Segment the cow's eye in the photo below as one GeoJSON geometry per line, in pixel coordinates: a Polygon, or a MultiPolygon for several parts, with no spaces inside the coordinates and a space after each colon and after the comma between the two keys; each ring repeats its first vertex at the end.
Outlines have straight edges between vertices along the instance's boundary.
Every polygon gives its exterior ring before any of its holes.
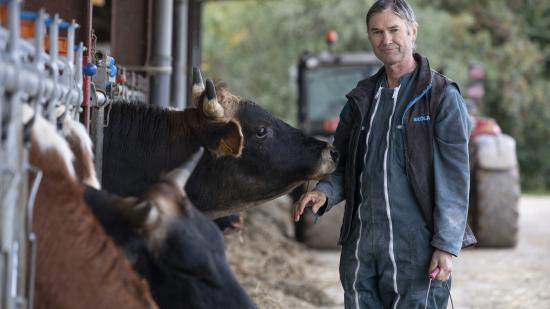
{"type": "Polygon", "coordinates": [[[258,127],[256,130],[256,137],[260,138],[264,138],[266,137],[268,132],[267,128],[263,127],[258,127]]]}

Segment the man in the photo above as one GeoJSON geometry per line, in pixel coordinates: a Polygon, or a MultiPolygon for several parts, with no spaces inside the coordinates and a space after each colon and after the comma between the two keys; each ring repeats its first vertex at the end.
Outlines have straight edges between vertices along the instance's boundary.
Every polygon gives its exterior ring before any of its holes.
{"type": "Polygon", "coordinates": [[[342,246],[340,265],[340,277],[345,293],[345,308],[446,308],[448,296],[446,284],[450,285],[453,256],[458,256],[461,247],[475,244],[475,239],[466,225],[469,185],[468,138],[471,127],[465,106],[456,84],[430,68],[427,59],[413,52],[418,31],[414,13],[405,0],[378,0],[368,11],[366,19],[369,41],[376,56],[383,62],[384,66],[377,74],[360,82],[347,96],[348,100],[340,115],[340,123],[336,131],[334,143],[342,158],[336,171],[318,184],[314,191],[305,193],[294,206],[294,217],[297,221],[307,206],[320,216],[345,198],[346,208],[339,242],[342,246]],[[429,286],[428,274],[438,271],[434,282],[429,286]]]}

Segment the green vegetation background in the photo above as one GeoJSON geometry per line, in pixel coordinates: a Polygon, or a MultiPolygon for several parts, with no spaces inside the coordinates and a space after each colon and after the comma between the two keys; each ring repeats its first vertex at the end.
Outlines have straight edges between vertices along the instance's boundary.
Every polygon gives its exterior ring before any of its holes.
{"type": "MultiPolygon", "coordinates": [[[[524,190],[550,192],[550,1],[544,0],[411,0],[419,25],[417,50],[429,58],[432,65],[459,83],[463,92],[468,84],[467,69],[469,64],[481,64],[486,68],[485,95],[481,108],[482,114],[496,118],[503,131],[516,139],[524,190]]],[[[319,51],[325,48],[324,33],[332,28],[339,33],[339,40],[335,47],[336,52],[370,50],[366,34],[365,15],[373,0],[246,0],[239,1],[207,2],[203,16],[203,69],[208,77],[215,77],[227,82],[234,93],[254,100],[291,124],[296,125],[296,86],[292,78],[292,69],[303,50],[319,51]]]]}

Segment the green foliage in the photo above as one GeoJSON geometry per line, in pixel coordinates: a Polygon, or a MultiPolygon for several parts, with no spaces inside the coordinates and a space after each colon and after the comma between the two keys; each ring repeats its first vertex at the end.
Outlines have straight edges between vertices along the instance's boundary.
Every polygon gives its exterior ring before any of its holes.
{"type": "Polygon", "coordinates": [[[370,2],[360,1],[318,0],[282,0],[280,1],[241,1],[213,2],[206,5],[203,20],[203,69],[207,74],[226,81],[234,93],[254,100],[290,123],[295,124],[297,100],[295,85],[291,78],[292,67],[297,63],[303,51],[319,51],[325,48],[324,35],[326,31],[334,29],[338,31],[341,44],[336,45],[336,50],[359,50],[368,48],[364,18],[370,2]]]}
{"type": "MultiPolygon", "coordinates": [[[[484,114],[496,118],[505,133],[512,135],[517,141],[524,190],[550,190],[550,126],[550,56],[550,0],[411,0],[419,25],[417,50],[429,58],[432,66],[458,82],[463,91],[468,83],[467,69],[470,64],[482,64],[486,70],[486,94],[481,107],[484,114]]],[[[207,76],[220,78],[228,82],[233,92],[254,100],[290,123],[295,124],[296,112],[296,89],[290,73],[304,50],[317,52],[325,48],[324,33],[334,28],[339,34],[339,41],[335,47],[335,51],[353,51],[370,49],[366,33],[365,15],[373,1],[357,0],[274,0],[270,1],[235,1],[209,2],[205,7],[203,41],[203,68],[207,76]]]]}
{"type": "MultiPolygon", "coordinates": [[[[528,190],[550,190],[550,163],[547,159],[550,152],[550,116],[550,89],[548,85],[550,81],[550,35],[548,31],[550,24],[550,2],[542,0],[462,1],[440,0],[435,3],[437,8],[446,10],[455,16],[459,14],[471,16],[473,22],[463,28],[464,38],[464,46],[477,46],[484,41],[474,39],[484,37],[487,44],[479,49],[477,62],[484,64],[487,72],[486,85],[486,95],[482,108],[485,114],[495,118],[506,133],[511,134],[516,140],[522,175],[523,187],[528,190]]],[[[419,1],[429,8],[433,8],[434,1],[419,1]]],[[[469,54],[460,47],[456,54],[469,54]]]]}

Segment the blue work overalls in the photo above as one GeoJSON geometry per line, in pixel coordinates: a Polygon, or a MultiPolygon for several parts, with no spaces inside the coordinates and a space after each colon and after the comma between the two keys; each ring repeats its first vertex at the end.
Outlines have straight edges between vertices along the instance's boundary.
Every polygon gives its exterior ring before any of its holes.
{"type": "MultiPolygon", "coordinates": [[[[412,72],[401,77],[399,88],[385,88],[385,77],[380,83],[372,108],[364,120],[362,130],[366,130],[365,147],[362,160],[362,171],[359,177],[361,189],[360,205],[353,220],[350,240],[343,244],[340,265],[341,281],[345,291],[345,308],[424,308],[428,289],[427,272],[434,248],[432,236],[426,225],[415,199],[407,178],[404,150],[405,137],[403,119],[409,102],[405,102],[404,98],[410,97],[414,76],[412,72]]],[[[445,164],[453,164],[452,160],[442,159],[448,147],[456,147],[454,141],[467,149],[467,141],[470,127],[467,113],[461,97],[456,88],[449,86],[445,90],[439,109],[437,119],[424,118],[417,121],[437,121],[435,138],[440,140],[434,146],[434,168],[445,169],[445,164]],[[446,132],[443,127],[453,131],[446,132]]],[[[447,288],[439,281],[433,281],[427,300],[428,308],[446,308],[448,296],[447,288]]],[[[444,217],[452,216],[455,209],[451,206],[436,210],[436,217],[444,217]]],[[[324,184],[320,183],[317,189],[327,192],[342,191],[332,182],[330,189],[324,190],[324,184]]],[[[435,182],[447,183],[436,171],[435,182]]],[[[443,188],[438,194],[454,194],[455,192],[443,188]]],[[[461,239],[462,235],[447,235],[451,238],[461,239]]],[[[458,254],[453,247],[452,254],[458,254]]]]}

